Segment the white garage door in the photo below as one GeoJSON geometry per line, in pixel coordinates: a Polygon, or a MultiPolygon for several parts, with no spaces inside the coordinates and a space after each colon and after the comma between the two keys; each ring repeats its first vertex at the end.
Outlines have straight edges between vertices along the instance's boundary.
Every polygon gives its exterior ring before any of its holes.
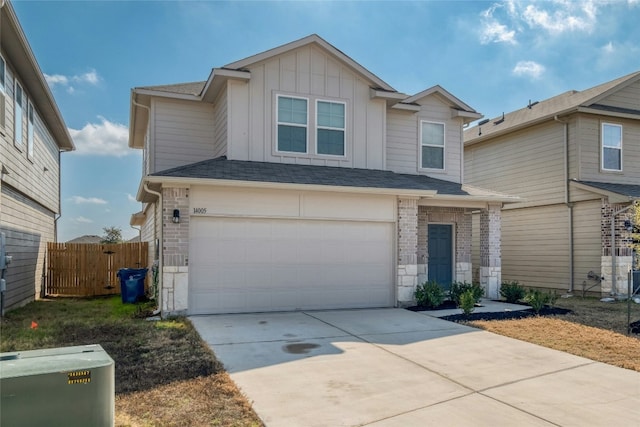
{"type": "Polygon", "coordinates": [[[339,308],[384,307],[393,305],[393,223],[369,222],[191,217],[189,284],[189,310],[191,314],[249,312],[339,308]]]}

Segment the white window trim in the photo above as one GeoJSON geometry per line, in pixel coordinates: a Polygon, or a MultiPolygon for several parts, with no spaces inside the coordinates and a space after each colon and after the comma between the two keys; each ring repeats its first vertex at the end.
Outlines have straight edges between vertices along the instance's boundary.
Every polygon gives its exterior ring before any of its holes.
{"type": "Polygon", "coordinates": [[[15,78],[14,91],[14,109],[13,113],[14,125],[14,134],[13,136],[14,144],[18,149],[22,150],[24,146],[24,106],[25,102],[24,101],[26,97],[23,86],[15,78]],[[16,117],[17,107],[18,103],[17,102],[18,87],[20,87],[21,97],[20,107],[21,111],[20,118],[20,124],[16,117]],[[20,140],[18,140],[17,135],[17,130],[19,125],[20,127],[20,140]]]}
{"type": "Polygon", "coordinates": [[[446,172],[446,148],[447,144],[446,139],[446,123],[442,122],[438,122],[429,120],[420,120],[419,123],[418,158],[419,166],[419,170],[439,172],[446,172]],[[437,145],[423,144],[422,140],[423,124],[424,123],[443,125],[443,145],[441,146],[437,145]],[[433,147],[442,148],[443,152],[443,168],[433,168],[423,167],[422,162],[422,147],[433,147]]]}
{"type": "Polygon", "coordinates": [[[314,148],[314,154],[318,156],[343,159],[346,158],[347,148],[346,144],[347,136],[347,106],[346,102],[327,99],[316,98],[315,103],[315,112],[314,116],[315,120],[314,125],[314,137],[315,141],[314,148]],[[344,128],[337,128],[326,126],[318,126],[318,103],[320,102],[330,103],[337,104],[342,104],[344,108],[344,128]],[[328,154],[318,153],[318,139],[317,134],[319,129],[335,130],[339,130],[343,131],[343,155],[328,154]]]}
{"type": "MultiPolygon", "coordinates": [[[[623,172],[623,126],[619,124],[603,122],[601,123],[600,144],[601,171],[609,172],[623,172]],[[604,147],[605,149],[604,140],[604,130],[605,126],[619,127],[620,131],[620,149],[619,147],[620,155],[620,169],[611,169],[605,168],[604,161],[604,147]]],[[[606,147],[612,149],[618,149],[613,147],[606,147]]]]}
{"type": "Polygon", "coordinates": [[[29,100],[27,103],[27,158],[32,161],[35,156],[35,109],[32,102],[29,100]]]}
{"type": "Polygon", "coordinates": [[[7,74],[6,71],[6,61],[2,55],[0,55],[0,59],[2,60],[1,67],[3,68],[4,74],[3,72],[4,78],[4,82],[0,82],[0,92],[6,95],[7,74]]]}
{"type": "Polygon", "coordinates": [[[281,94],[277,94],[276,97],[275,111],[276,115],[275,144],[275,152],[279,154],[283,154],[304,155],[309,154],[309,130],[310,126],[309,119],[310,115],[309,108],[309,99],[304,97],[291,95],[281,94]],[[283,125],[297,127],[303,127],[307,130],[306,134],[305,147],[305,152],[285,151],[279,150],[278,141],[279,143],[279,137],[278,133],[279,125],[283,125]],[[306,125],[302,125],[294,123],[284,122],[280,122],[279,113],[279,98],[286,98],[301,99],[305,100],[307,104],[306,119],[306,125]]]}

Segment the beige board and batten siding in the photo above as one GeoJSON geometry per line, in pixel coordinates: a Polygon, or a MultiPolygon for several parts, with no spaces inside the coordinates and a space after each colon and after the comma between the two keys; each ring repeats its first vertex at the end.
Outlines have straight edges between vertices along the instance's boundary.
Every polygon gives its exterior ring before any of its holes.
{"type": "Polygon", "coordinates": [[[554,122],[548,122],[498,138],[489,142],[472,145],[465,150],[465,183],[479,187],[517,196],[526,200],[523,202],[506,205],[505,210],[527,206],[561,203],[565,202],[564,145],[564,125],[554,122]]]}
{"type": "Polygon", "coordinates": [[[228,115],[229,119],[228,140],[228,155],[230,159],[362,168],[373,169],[384,169],[384,131],[386,104],[384,100],[370,99],[370,84],[357,73],[320,48],[308,45],[250,66],[251,78],[248,83],[233,81],[228,82],[228,115]],[[305,97],[309,101],[308,154],[276,152],[277,95],[305,97]],[[312,114],[317,100],[345,102],[345,142],[345,156],[315,155],[314,118],[312,114]]]}
{"type": "Polygon", "coordinates": [[[390,109],[387,113],[387,135],[386,154],[387,158],[386,165],[387,169],[398,173],[415,174],[424,174],[448,181],[460,183],[462,179],[461,167],[462,163],[462,123],[460,118],[452,118],[451,108],[434,94],[424,98],[419,102],[421,110],[417,113],[390,109]],[[445,167],[444,171],[429,169],[421,169],[419,164],[421,153],[420,129],[422,121],[445,124],[445,167]]]}
{"type": "Polygon", "coordinates": [[[518,281],[521,285],[529,287],[559,289],[568,289],[569,281],[569,254],[568,209],[564,204],[521,209],[503,210],[502,215],[502,281],[518,281]]]}
{"type": "Polygon", "coordinates": [[[191,212],[199,212],[190,216],[189,277],[189,313],[193,314],[368,307],[393,306],[396,201],[394,196],[355,195],[320,192],[192,187],[190,192],[191,212]]]}
{"type": "Polygon", "coordinates": [[[640,181],[640,121],[634,120],[583,114],[578,117],[578,138],[580,157],[580,172],[579,179],[586,181],[606,182],[620,184],[630,184],[637,185],[640,181]],[[622,171],[605,171],[601,169],[601,131],[603,123],[622,125],[623,131],[622,140],[622,171]]]}
{"type": "Polygon", "coordinates": [[[213,158],[214,154],[214,110],[213,105],[194,101],[170,100],[156,98],[151,101],[151,125],[153,132],[154,142],[150,173],[157,172],[213,158]]]}

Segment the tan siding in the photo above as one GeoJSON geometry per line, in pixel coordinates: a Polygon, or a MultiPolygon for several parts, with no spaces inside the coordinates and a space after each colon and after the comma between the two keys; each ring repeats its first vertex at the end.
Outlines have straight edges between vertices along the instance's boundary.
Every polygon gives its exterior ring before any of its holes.
{"type": "Polygon", "coordinates": [[[636,82],[597,102],[599,104],[616,107],[636,110],[636,111],[640,110],[640,82],[636,82]]]}
{"type": "Polygon", "coordinates": [[[33,300],[40,292],[46,246],[46,242],[54,241],[54,213],[44,208],[3,183],[1,189],[2,193],[1,202],[2,220],[0,230],[6,234],[7,252],[14,257],[6,275],[7,286],[5,308],[16,307],[33,300]]]}
{"type": "Polygon", "coordinates": [[[502,281],[517,281],[526,286],[567,290],[569,281],[569,252],[568,209],[563,205],[550,206],[502,211],[502,281]]]}
{"type": "Polygon", "coordinates": [[[582,115],[579,120],[580,162],[580,175],[579,179],[587,181],[595,181],[628,184],[637,184],[640,180],[640,125],[637,121],[600,116],[588,115],[582,115]],[[601,161],[601,143],[600,139],[602,123],[620,124],[623,128],[623,146],[622,150],[623,162],[623,172],[602,171],[600,167],[601,161]]]}
{"type": "MultiPolygon", "coordinates": [[[[6,120],[5,135],[0,137],[0,163],[5,166],[10,174],[4,176],[4,181],[51,211],[59,212],[59,162],[57,145],[53,138],[41,119],[38,107],[34,104],[34,154],[32,158],[28,158],[27,149],[27,107],[24,108],[23,133],[25,142],[20,146],[15,146],[13,139],[14,86],[15,76],[7,65],[6,84],[7,93],[6,108],[6,120]]],[[[30,98],[26,88],[24,88],[24,105],[28,105],[30,98]]]]}
{"type": "Polygon", "coordinates": [[[215,158],[226,155],[227,151],[227,115],[228,111],[227,106],[227,92],[225,89],[220,96],[219,96],[214,105],[214,141],[215,139],[214,148],[214,156],[215,158]]]}
{"type": "Polygon", "coordinates": [[[462,133],[461,128],[462,124],[460,119],[451,118],[451,108],[436,96],[432,95],[420,100],[421,111],[417,113],[389,111],[387,121],[387,169],[400,173],[419,173],[454,182],[461,182],[462,133]],[[441,172],[430,170],[419,170],[419,144],[420,121],[441,123],[445,124],[445,171],[441,172]]]}
{"type": "MultiPolygon", "coordinates": [[[[586,278],[590,270],[599,275],[601,263],[601,211],[602,201],[599,199],[592,201],[576,203],[574,210],[574,292],[581,292],[583,288],[583,282],[586,282],[588,287],[596,283],[586,278]]],[[[592,292],[599,292],[600,286],[591,289],[592,292]]]]}
{"type": "Polygon", "coordinates": [[[155,156],[155,172],[204,160],[214,156],[214,127],[213,106],[209,104],[181,101],[154,100],[152,109],[155,140],[154,152],[155,156]]]}
{"type": "Polygon", "coordinates": [[[229,92],[229,104],[228,154],[231,159],[381,169],[384,163],[384,122],[385,112],[384,101],[369,99],[369,85],[350,69],[321,49],[313,46],[305,46],[288,53],[251,66],[251,79],[247,85],[247,93],[235,87],[233,93],[229,92]],[[309,154],[277,153],[275,145],[276,129],[276,94],[299,96],[309,98],[309,154]],[[344,158],[315,155],[315,102],[319,99],[346,102],[346,149],[344,158]]]}
{"type": "MultiPolygon", "coordinates": [[[[550,204],[564,202],[565,193],[564,166],[564,128],[561,124],[552,122],[514,133],[506,137],[501,137],[489,143],[474,145],[465,149],[465,183],[518,196],[525,199],[527,204],[550,204]]],[[[516,207],[522,204],[513,204],[508,207],[516,207]]]]}

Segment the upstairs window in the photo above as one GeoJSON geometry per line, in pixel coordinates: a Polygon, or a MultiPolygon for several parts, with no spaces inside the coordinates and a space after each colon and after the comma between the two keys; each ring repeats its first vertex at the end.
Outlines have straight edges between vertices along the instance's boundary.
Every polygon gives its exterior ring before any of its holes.
{"type": "Polygon", "coordinates": [[[421,168],[426,169],[435,169],[444,170],[445,146],[445,124],[421,121],[421,157],[421,168]]]}
{"type": "Polygon", "coordinates": [[[16,80],[15,87],[15,92],[14,125],[14,142],[17,147],[21,147],[23,144],[23,109],[24,95],[23,90],[20,84],[16,80]]]}
{"type": "Polygon", "coordinates": [[[4,60],[0,55],[0,128],[4,128],[5,124],[5,105],[6,83],[6,65],[4,60]]]}
{"type": "Polygon", "coordinates": [[[601,133],[601,145],[602,149],[601,156],[601,166],[603,170],[614,171],[622,171],[622,126],[613,124],[603,123],[601,133]]]}
{"type": "Polygon", "coordinates": [[[4,94],[5,92],[5,82],[6,76],[5,78],[6,71],[6,67],[4,59],[0,56],[0,92],[4,94]]]}
{"type": "Polygon", "coordinates": [[[345,152],[345,104],[341,103],[322,101],[317,101],[317,138],[316,145],[317,154],[344,156],[345,152]]]}
{"type": "Polygon", "coordinates": [[[30,101],[28,104],[28,111],[27,115],[28,119],[27,124],[27,154],[29,159],[32,159],[34,155],[34,109],[33,105],[30,101]]]}
{"type": "Polygon", "coordinates": [[[277,118],[277,151],[286,152],[307,153],[307,144],[308,104],[307,99],[281,96],[278,96],[277,101],[278,105],[277,118]]]}

